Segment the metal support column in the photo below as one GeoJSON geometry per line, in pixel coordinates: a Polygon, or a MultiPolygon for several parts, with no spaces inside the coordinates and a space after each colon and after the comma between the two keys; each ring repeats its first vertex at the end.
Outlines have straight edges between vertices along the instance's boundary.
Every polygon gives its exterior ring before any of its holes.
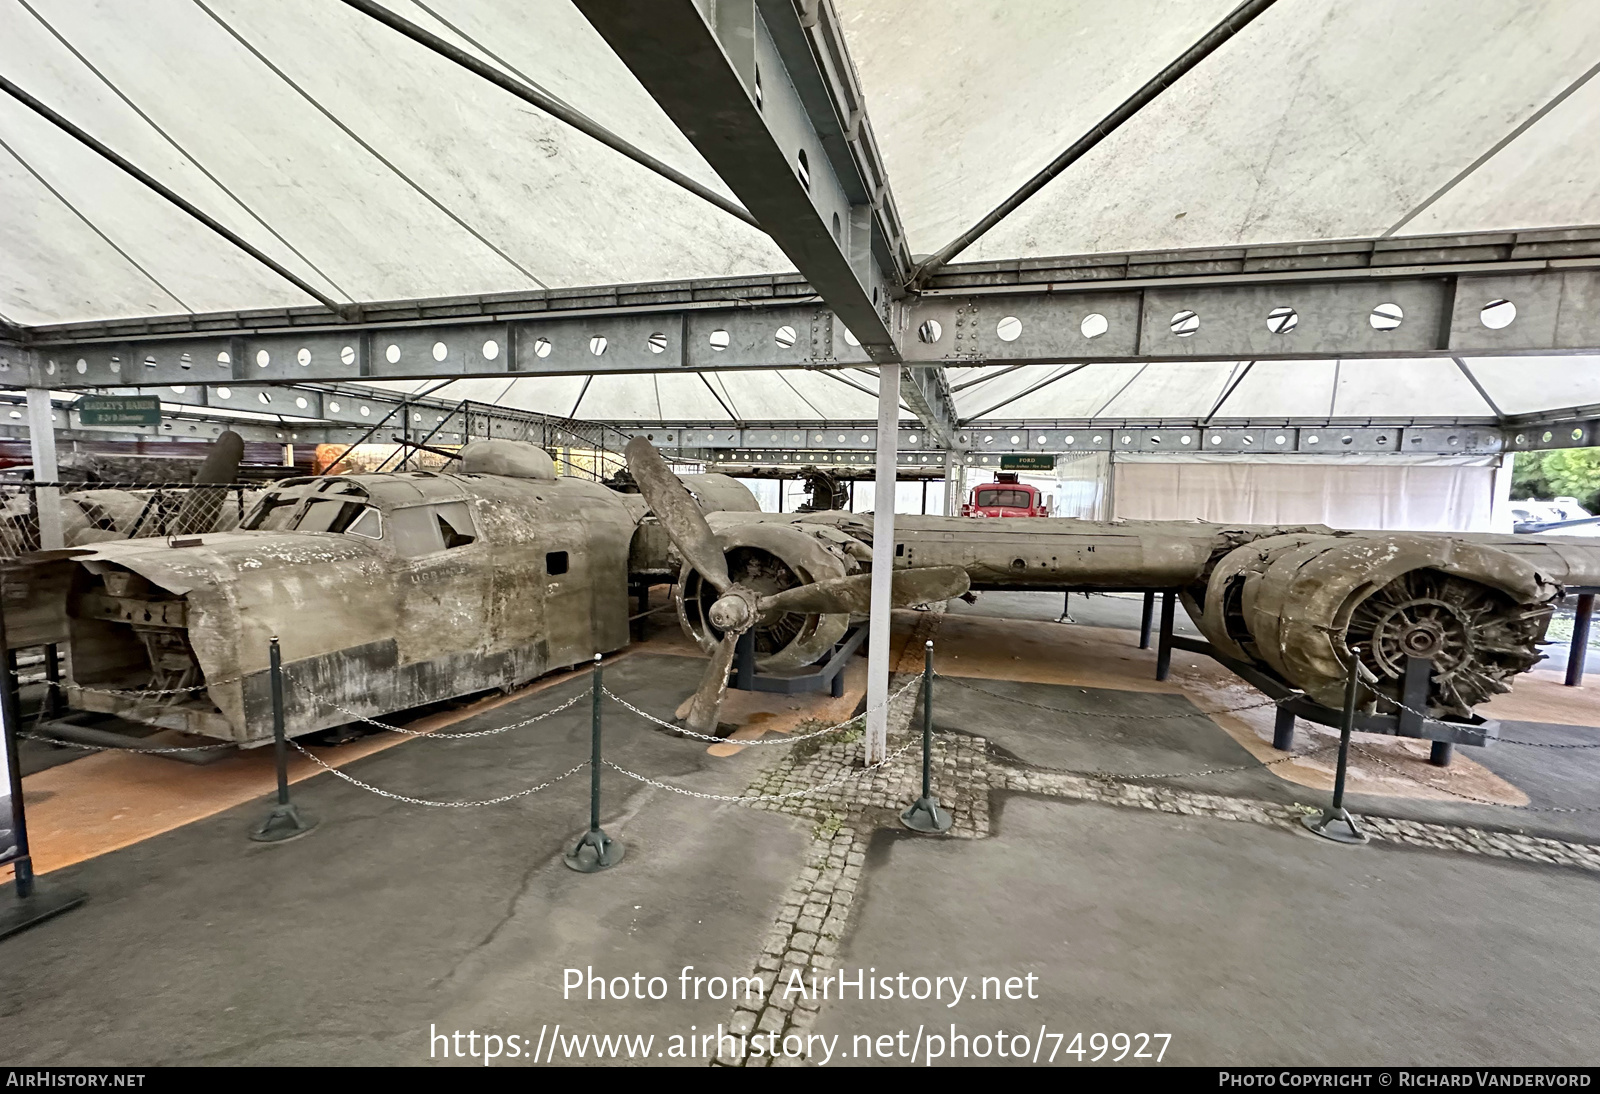
{"type": "Polygon", "coordinates": [[[1162,600],[1157,652],[1156,681],[1164,681],[1169,677],[1170,670],[1176,594],[1171,590],[1162,592],[1162,600]]]}
{"type": "Polygon", "coordinates": [[[964,483],[964,467],[959,461],[959,455],[953,451],[945,455],[947,461],[944,480],[945,498],[944,516],[955,516],[960,514],[963,501],[964,483]]]}
{"type": "MultiPolygon", "coordinates": [[[[59,482],[53,413],[48,389],[29,387],[27,393],[29,432],[34,482],[59,482]]],[[[36,490],[34,498],[38,520],[41,550],[51,550],[64,548],[64,540],[58,489],[54,487],[43,487],[36,490]]]]}
{"type": "Polygon", "coordinates": [[[755,631],[753,627],[740,635],[736,642],[734,684],[735,689],[748,692],[755,690],[755,631]]]}
{"type": "Polygon", "coordinates": [[[1295,728],[1295,716],[1293,712],[1280,704],[1276,710],[1274,729],[1273,748],[1282,751],[1292,751],[1295,728]]]}
{"type": "Polygon", "coordinates": [[[59,646],[54,643],[44,646],[45,670],[47,685],[43,699],[44,713],[47,718],[53,719],[65,712],[66,706],[64,693],[61,687],[62,676],[59,646]]]}
{"type": "Polygon", "coordinates": [[[891,582],[895,549],[895,513],[900,369],[886,367],[879,370],[879,388],[873,534],[874,561],[872,577],[869,626],[868,677],[865,762],[870,765],[883,762],[887,756],[887,706],[890,646],[891,582]]]}
{"type": "Polygon", "coordinates": [[[1582,685],[1595,598],[1595,594],[1591,592],[1579,594],[1576,605],[1574,624],[1564,685],[1577,688],[1582,685]]]}

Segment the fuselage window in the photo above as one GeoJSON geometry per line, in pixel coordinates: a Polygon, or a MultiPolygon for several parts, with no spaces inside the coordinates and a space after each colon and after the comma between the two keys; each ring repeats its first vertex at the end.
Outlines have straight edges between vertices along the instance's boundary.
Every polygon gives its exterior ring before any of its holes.
{"type": "Polygon", "coordinates": [[[469,510],[464,502],[450,502],[437,505],[435,509],[441,535],[446,549],[461,547],[472,543],[476,538],[469,510]]]}
{"type": "Polygon", "coordinates": [[[567,573],[569,568],[568,552],[564,551],[546,553],[546,569],[548,575],[555,576],[567,573]]]}

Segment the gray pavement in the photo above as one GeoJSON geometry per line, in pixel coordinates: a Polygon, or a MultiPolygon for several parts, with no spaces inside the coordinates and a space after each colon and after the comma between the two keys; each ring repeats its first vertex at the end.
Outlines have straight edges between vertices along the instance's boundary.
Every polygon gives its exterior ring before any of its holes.
{"type": "MultiPolygon", "coordinates": [[[[308,838],[269,848],[244,839],[268,802],[255,802],[49,876],[90,893],[86,906],[0,944],[6,1064],[402,1064],[440,1061],[430,1031],[538,1039],[560,1022],[564,1034],[651,1034],[705,1033],[733,1019],[731,1000],[678,1000],[680,969],[729,977],[753,971],[818,838],[831,839],[830,816],[819,820],[666,793],[606,772],[603,826],[629,846],[625,861],[605,875],[572,874],[559,856],[587,822],[586,772],[513,804],[477,809],[425,809],[374,796],[324,774],[296,786],[295,799],[323,822],[308,838]],[[592,969],[603,977],[662,976],[670,1000],[561,998],[564,969],[592,969]]],[[[1035,977],[1037,997],[942,1006],[911,1001],[827,1002],[812,1028],[856,1052],[854,1037],[957,1027],[966,1034],[1062,1032],[1058,1065],[1075,1034],[1124,1033],[1171,1033],[1164,1063],[1561,1063],[1593,1060],[1594,983],[1600,971],[1596,873],[1446,851],[1337,846],[1268,825],[995,791],[982,838],[924,840],[889,826],[862,833],[872,841],[837,941],[836,966],[892,974],[1035,977]]],[[[939,731],[987,737],[1000,754],[1054,767],[1129,773],[1248,764],[1249,754],[1182,697],[984,680],[972,691],[941,684],[934,710],[939,731]]],[[[589,753],[586,702],[526,730],[460,742],[409,742],[350,764],[352,776],[421,798],[477,798],[518,789],[580,763],[589,753]]],[[[724,760],[608,707],[607,757],[703,794],[741,794],[774,757],[760,748],[724,760]]],[[[1600,774],[1600,754],[1502,747],[1485,751],[1486,761],[1528,765],[1510,777],[1544,800],[1581,801],[1600,774]]],[[[609,686],[650,711],[669,712],[694,689],[701,660],[639,653],[606,670],[609,686]]],[[[1282,803],[1315,796],[1258,768],[1162,784],[1282,803]]],[[[492,728],[552,707],[588,685],[579,678],[452,728],[492,728]]]]}
{"type": "MultiPolygon", "coordinates": [[[[674,977],[683,964],[748,973],[806,841],[804,825],[788,817],[669,795],[607,772],[602,825],[630,847],[626,860],[607,875],[578,875],[559,856],[588,822],[587,772],[515,803],[476,809],[423,808],[382,799],[325,774],[295,786],[294,799],[322,822],[308,837],[274,847],[250,843],[245,834],[268,806],[258,801],[49,875],[47,881],[81,888],[91,899],[77,910],[0,943],[0,1014],[4,1014],[3,1062],[21,1064],[301,1063],[305,1064],[420,1063],[427,1059],[429,1025],[536,1036],[545,1021],[597,1032],[650,1032],[727,1015],[727,1002],[664,1011],[661,1003],[609,1002],[598,1009],[560,1001],[561,971],[570,964],[674,977]]],[[[373,784],[423,798],[478,799],[530,785],[585,760],[590,745],[587,702],[528,729],[460,742],[413,741],[357,761],[349,773],[373,784]]],[[[617,763],[705,792],[739,794],[759,763],[754,750],[721,761],[610,706],[606,713],[606,755],[617,763]]],[[[702,663],[682,657],[635,655],[606,670],[609,687],[648,710],[669,712],[694,690],[702,663]]],[[[554,705],[587,686],[581,678],[451,728],[455,732],[503,725],[554,705]]]]}
{"type": "Polygon", "coordinates": [[[815,1029],[851,1052],[857,1034],[928,1033],[987,1033],[1064,1033],[1063,1050],[1076,1033],[1171,1033],[1164,1064],[1592,1064],[1594,981],[1600,973],[1600,935],[1593,928],[1600,883],[1584,873],[1451,854],[1338,846],[1259,825],[1017,796],[1002,796],[994,835],[983,841],[928,840],[881,830],[869,854],[863,906],[837,960],[842,969],[969,978],[969,993],[986,977],[1036,976],[1036,999],[942,1002],[850,1000],[825,1006],[815,1029]]]}

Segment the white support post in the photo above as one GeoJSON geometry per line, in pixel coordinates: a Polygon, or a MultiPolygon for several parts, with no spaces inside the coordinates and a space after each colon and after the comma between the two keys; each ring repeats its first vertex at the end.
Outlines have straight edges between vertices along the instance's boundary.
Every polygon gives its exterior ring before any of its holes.
{"type": "Polygon", "coordinates": [[[900,369],[886,366],[879,369],[879,381],[873,538],[873,562],[870,613],[865,763],[879,764],[887,758],[887,703],[890,669],[891,583],[895,557],[895,515],[900,369]]]}
{"type": "MultiPolygon", "coordinates": [[[[49,389],[30,387],[27,391],[30,442],[34,481],[55,483],[59,480],[55,440],[55,427],[49,389]]],[[[37,489],[35,501],[39,525],[41,550],[53,550],[65,547],[58,490],[52,487],[37,489]]]]}
{"type": "Polygon", "coordinates": [[[964,480],[964,467],[960,453],[952,451],[946,454],[947,461],[944,482],[945,509],[943,513],[947,516],[960,516],[961,506],[965,501],[964,480]]]}

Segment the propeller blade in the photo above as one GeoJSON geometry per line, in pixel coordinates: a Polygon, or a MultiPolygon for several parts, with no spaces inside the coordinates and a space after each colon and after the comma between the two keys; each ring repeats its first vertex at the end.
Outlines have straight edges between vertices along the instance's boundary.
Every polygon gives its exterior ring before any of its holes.
{"type": "Polygon", "coordinates": [[[686,561],[720,593],[727,591],[733,584],[722,549],[695,500],[651,443],[643,437],[634,437],[625,448],[628,469],[654,514],[686,561]]]}
{"type": "MultiPolygon", "coordinates": [[[[757,604],[757,611],[777,610],[807,614],[866,614],[870,611],[872,574],[865,573],[847,577],[830,579],[788,589],[760,599],[757,604]]],[[[893,572],[891,583],[891,607],[903,607],[945,600],[963,595],[970,587],[969,576],[963,568],[951,566],[900,569],[893,572]]]]}
{"type": "Polygon", "coordinates": [[[705,673],[693,698],[685,724],[690,729],[698,733],[714,735],[721,701],[727,687],[729,673],[739,637],[738,633],[730,631],[726,633],[712,654],[705,673]]]}

